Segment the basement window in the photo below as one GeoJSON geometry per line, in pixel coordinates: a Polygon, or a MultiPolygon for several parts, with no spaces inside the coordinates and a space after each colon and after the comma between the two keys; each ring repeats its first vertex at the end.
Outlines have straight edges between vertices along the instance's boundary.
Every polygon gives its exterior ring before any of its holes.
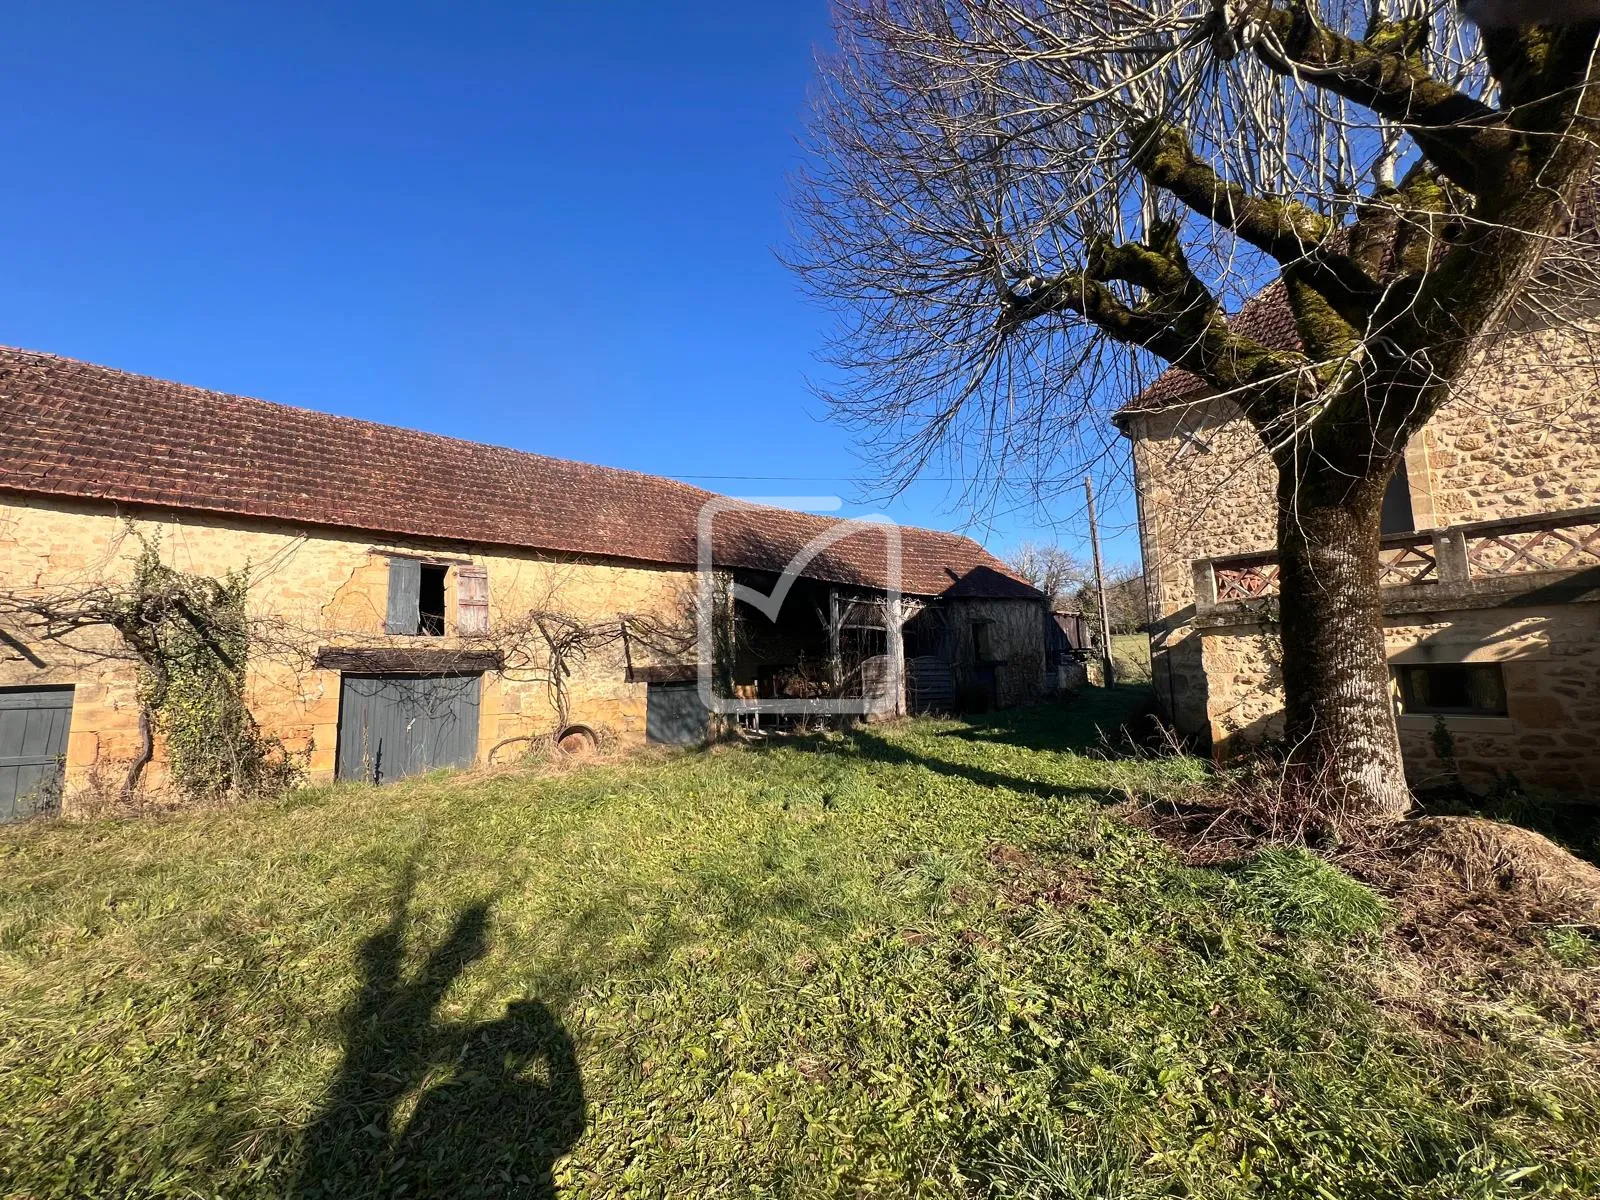
{"type": "Polygon", "coordinates": [[[1505,686],[1501,667],[1497,664],[1443,664],[1435,665],[1403,666],[1396,668],[1403,712],[1407,714],[1441,715],[1503,716],[1507,714],[1505,686]]]}

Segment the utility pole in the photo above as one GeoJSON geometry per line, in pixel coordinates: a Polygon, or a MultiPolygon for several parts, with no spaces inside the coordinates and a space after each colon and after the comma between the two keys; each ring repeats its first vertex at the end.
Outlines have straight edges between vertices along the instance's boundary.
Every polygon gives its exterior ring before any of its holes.
{"type": "Polygon", "coordinates": [[[1107,689],[1115,685],[1115,677],[1112,659],[1110,626],[1101,553],[1095,514],[1092,477],[1086,475],[1084,482],[1096,588],[1099,606],[1103,680],[1107,689]]]}

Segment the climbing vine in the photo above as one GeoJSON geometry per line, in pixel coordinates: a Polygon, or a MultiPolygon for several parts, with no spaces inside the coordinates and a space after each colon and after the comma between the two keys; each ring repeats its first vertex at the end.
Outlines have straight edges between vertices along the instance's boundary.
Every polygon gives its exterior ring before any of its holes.
{"type": "Polygon", "coordinates": [[[279,793],[296,783],[301,767],[277,739],[263,733],[246,704],[245,678],[255,630],[246,613],[248,570],[232,571],[221,579],[180,571],[162,562],[158,539],[129,530],[140,546],[129,583],[100,583],[78,591],[0,595],[0,616],[19,623],[43,641],[69,644],[83,652],[132,660],[137,664],[141,749],[130,764],[121,791],[124,799],[132,798],[153,755],[156,734],[164,736],[172,787],[188,801],[215,801],[227,796],[254,797],[279,793]],[[109,626],[120,644],[103,651],[73,644],[74,634],[109,626]]]}
{"type": "Polygon", "coordinates": [[[263,734],[245,702],[245,675],[251,640],[245,602],[249,579],[246,571],[230,571],[221,579],[181,572],[161,562],[157,541],[143,538],[124,610],[112,624],[139,660],[139,698],[152,726],[164,735],[172,783],[188,800],[213,801],[228,795],[257,796],[281,791],[293,784],[298,770],[278,739],[263,734]]]}

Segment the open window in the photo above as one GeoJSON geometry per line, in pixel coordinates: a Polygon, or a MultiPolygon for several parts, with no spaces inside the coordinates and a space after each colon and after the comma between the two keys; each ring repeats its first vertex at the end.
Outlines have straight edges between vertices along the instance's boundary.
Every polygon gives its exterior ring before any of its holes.
{"type": "Polygon", "coordinates": [[[1400,666],[1395,669],[1400,692],[1403,713],[1411,715],[1456,715],[1497,717],[1507,715],[1506,695],[1502,668],[1497,664],[1429,664],[1400,666]]]}
{"type": "Polygon", "coordinates": [[[1415,521],[1406,462],[1402,457],[1387,484],[1382,503],[1381,516],[1381,533],[1385,535],[1415,532],[1415,521]]]}
{"type": "Polygon", "coordinates": [[[448,567],[425,563],[420,565],[419,608],[417,634],[425,636],[443,636],[445,623],[445,586],[448,567]]]}
{"type": "Polygon", "coordinates": [[[445,590],[448,565],[424,563],[415,559],[390,559],[386,625],[387,633],[414,636],[443,636],[445,623],[445,590]]]}

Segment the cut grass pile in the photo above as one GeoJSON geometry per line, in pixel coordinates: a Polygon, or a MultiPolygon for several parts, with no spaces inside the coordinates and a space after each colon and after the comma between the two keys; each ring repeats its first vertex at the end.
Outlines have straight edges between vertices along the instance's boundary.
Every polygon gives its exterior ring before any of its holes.
{"type": "MultiPolygon", "coordinates": [[[[1042,708],[983,725],[925,721],[790,745],[671,755],[551,776],[527,772],[306,791],[280,803],[142,822],[40,825],[0,834],[0,1196],[30,1196],[1117,1196],[1471,1197],[1600,1195],[1600,1097],[1590,1053],[1572,1030],[1523,1004],[1469,1036],[1439,1036],[1382,1002],[1388,909],[1374,894],[1304,852],[1276,850],[1222,870],[1186,869],[1162,843],[1106,809],[1125,793],[1194,785],[1193,760],[1106,761],[1080,752],[1143,695],[1092,689],[1072,709],[1042,708]]],[[[1594,971],[1579,941],[1555,939],[1551,971],[1594,971]]]]}

